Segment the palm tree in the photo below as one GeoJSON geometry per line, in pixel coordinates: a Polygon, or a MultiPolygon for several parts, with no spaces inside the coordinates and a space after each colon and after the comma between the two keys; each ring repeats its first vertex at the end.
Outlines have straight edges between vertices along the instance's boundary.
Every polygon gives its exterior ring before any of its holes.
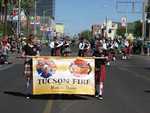
{"type": "Polygon", "coordinates": [[[3,6],[3,0],[0,0],[0,12],[1,16],[0,14],[1,18],[0,16],[0,22],[2,22],[2,18],[3,6]]]}
{"type": "Polygon", "coordinates": [[[14,7],[18,7],[19,9],[19,1],[21,3],[21,7],[20,5],[21,9],[23,9],[27,17],[27,29],[29,29],[29,18],[32,6],[33,8],[35,1],[36,0],[0,0],[1,12],[3,15],[4,13],[4,20],[3,18],[4,26],[4,34],[7,34],[7,20],[8,8],[8,4],[13,4],[14,7]]]}
{"type": "Polygon", "coordinates": [[[29,33],[29,19],[31,10],[34,5],[35,1],[36,0],[21,0],[21,7],[24,11],[27,17],[27,23],[28,35],[29,33]]]}
{"type": "Polygon", "coordinates": [[[2,20],[4,23],[4,35],[8,34],[7,33],[8,24],[7,21],[8,9],[8,7],[9,9],[8,4],[11,4],[16,5],[17,1],[18,0],[0,0],[0,2],[2,9],[1,8],[2,13],[4,16],[4,20],[2,20]]]}
{"type": "Polygon", "coordinates": [[[8,0],[4,0],[3,2],[4,6],[4,35],[8,34],[7,33],[7,12],[8,6],[7,8],[8,4],[8,0]]]}

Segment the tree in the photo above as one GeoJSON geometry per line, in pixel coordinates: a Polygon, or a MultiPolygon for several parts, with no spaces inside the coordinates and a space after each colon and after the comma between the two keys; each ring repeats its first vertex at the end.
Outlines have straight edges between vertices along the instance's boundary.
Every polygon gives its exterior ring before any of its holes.
{"type": "Polygon", "coordinates": [[[0,0],[0,11],[1,13],[4,17],[5,18],[1,18],[1,20],[3,24],[3,31],[5,35],[9,33],[7,33],[8,31],[8,27],[7,18],[8,12],[10,12],[13,8],[13,6],[16,2],[16,0],[0,0]]]}
{"type": "Polygon", "coordinates": [[[25,12],[27,16],[28,15],[29,17],[31,9],[34,5],[35,1],[36,0],[21,0],[21,9],[22,7],[25,12]]]}
{"type": "Polygon", "coordinates": [[[80,37],[82,37],[90,41],[92,38],[92,32],[89,30],[85,30],[80,33],[80,37]]]}
{"type": "Polygon", "coordinates": [[[119,26],[118,30],[117,28],[117,33],[115,33],[119,36],[120,36],[124,37],[126,32],[126,28],[124,27],[119,26]]]}
{"type": "Polygon", "coordinates": [[[139,21],[135,21],[134,24],[134,29],[133,33],[135,37],[141,37],[142,35],[142,23],[139,21]]]}
{"type": "Polygon", "coordinates": [[[21,0],[21,7],[24,11],[26,16],[27,16],[27,24],[28,34],[29,32],[29,23],[30,13],[33,6],[34,6],[35,0],[21,0]]]}

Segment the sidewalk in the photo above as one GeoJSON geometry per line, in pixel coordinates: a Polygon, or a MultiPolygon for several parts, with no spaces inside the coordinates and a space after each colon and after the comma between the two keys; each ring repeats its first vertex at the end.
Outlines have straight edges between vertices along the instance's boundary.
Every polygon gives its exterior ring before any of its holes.
{"type": "Polygon", "coordinates": [[[18,58],[16,58],[18,54],[16,53],[9,53],[8,62],[10,63],[6,64],[0,64],[0,69],[3,69],[4,67],[4,69],[11,66],[12,65],[16,63],[17,59],[18,58]]]}

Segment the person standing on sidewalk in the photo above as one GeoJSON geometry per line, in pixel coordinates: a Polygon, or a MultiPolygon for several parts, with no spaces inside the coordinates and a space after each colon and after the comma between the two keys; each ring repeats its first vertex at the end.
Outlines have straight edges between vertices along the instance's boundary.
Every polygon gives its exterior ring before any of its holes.
{"type": "Polygon", "coordinates": [[[3,63],[8,64],[8,54],[11,48],[10,44],[8,42],[8,37],[9,36],[5,35],[4,38],[3,38],[1,43],[2,47],[2,55],[4,59],[5,62],[3,63]]]}

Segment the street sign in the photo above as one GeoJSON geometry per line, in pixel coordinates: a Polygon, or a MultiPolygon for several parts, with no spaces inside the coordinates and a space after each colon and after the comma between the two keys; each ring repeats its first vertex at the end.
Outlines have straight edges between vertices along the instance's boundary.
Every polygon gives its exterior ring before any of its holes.
{"type": "Polygon", "coordinates": [[[126,27],[127,25],[127,18],[126,17],[122,17],[121,20],[121,25],[122,27],[126,27]]]}

